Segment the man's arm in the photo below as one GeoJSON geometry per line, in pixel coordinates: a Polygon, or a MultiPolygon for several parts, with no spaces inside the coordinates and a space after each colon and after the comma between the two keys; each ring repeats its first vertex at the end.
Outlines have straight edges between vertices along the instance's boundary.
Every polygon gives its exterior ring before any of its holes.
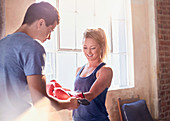
{"type": "Polygon", "coordinates": [[[41,75],[30,75],[32,76],[27,76],[27,80],[28,84],[32,99],[33,103],[33,105],[39,104],[37,105],[41,106],[41,108],[45,107],[52,108],[52,107],[56,109],[54,110],[69,109],[74,109],[78,108],[79,104],[77,103],[77,99],[75,98],[70,98],[69,100],[65,101],[58,100],[54,98],[48,96],[46,92],[46,81],[45,76],[41,75]],[[46,100],[42,102],[44,103],[40,103],[40,104],[38,103],[42,100],[44,99],[46,100]]]}

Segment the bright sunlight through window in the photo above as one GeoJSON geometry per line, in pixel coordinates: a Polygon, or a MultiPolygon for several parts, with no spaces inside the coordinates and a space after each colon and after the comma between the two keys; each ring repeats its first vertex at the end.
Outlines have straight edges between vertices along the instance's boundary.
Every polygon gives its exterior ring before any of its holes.
{"type": "MultiPolygon", "coordinates": [[[[73,90],[74,84],[75,74],[77,67],[83,66],[87,61],[82,52],[82,46],[83,32],[88,28],[93,28],[99,27],[105,30],[107,36],[108,42],[110,49],[110,53],[105,61],[113,70],[113,77],[112,84],[110,89],[114,89],[125,88],[134,86],[134,78],[133,55],[133,40],[132,36],[131,13],[131,5],[130,0],[55,0],[57,1],[51,0],[45,0],[55,6],[59,11],[61,19],[60,24],[55,30],[52,35],[51,40],[44,43],[44,46],[47,54],[46,65],[46,74],[47,82],[52,79],[56,79],[63,87],[69,88],[73,90]]],[[[38,2],[42,0],[37,0],[38,2]]]]}

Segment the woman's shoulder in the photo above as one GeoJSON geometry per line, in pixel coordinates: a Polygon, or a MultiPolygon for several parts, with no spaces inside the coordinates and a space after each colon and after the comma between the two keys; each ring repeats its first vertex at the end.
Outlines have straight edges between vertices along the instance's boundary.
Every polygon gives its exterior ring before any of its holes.
{"type": "Polygon", "coordinates": [[[104,66],[100,69],[96,75],[96,77],[106,81],[107,79],[107,87],[109,88],[110,87],[113,75],[113,73],[112,68],[106,65],[104,66]]]}
{"type": "Polygon", "coordinates": [[[105,65],[100,69],[103,73],[104,71],[111,72],[112,72],[112,68],[107,65],[105,65]]]}
{"type": "Polygon", "coordinates": [[[112,75],[113,73],[112,68],[107,65],[102,66],[99,70],[98,73],[104,74],[105,76],[105,74],[108,75],[112,75]]]}

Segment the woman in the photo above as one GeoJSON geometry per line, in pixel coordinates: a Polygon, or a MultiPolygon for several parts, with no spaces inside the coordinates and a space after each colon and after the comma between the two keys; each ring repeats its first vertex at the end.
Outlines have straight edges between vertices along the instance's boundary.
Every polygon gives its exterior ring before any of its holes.
{"type": "Polygon", "coordinates": [[[88,29],[84,32],[83,51],[88,61],[83,67],[79,67],[76,72],[75,86],[74,90],[77,91],[83,92],[83,96],[91,103],[88,105],[80,105],[78,109],[73,110],[73,120],[76,121],[110,121],[108,117],[108,114],[105,106],[105,102],[107,91],[111,84],[113,73],[111,68],[106,66],[104,62],[103,61],[107,54],[108,50],[107,41],[105,33],[102,28],[97,28],[99,29],[88,29]]]}

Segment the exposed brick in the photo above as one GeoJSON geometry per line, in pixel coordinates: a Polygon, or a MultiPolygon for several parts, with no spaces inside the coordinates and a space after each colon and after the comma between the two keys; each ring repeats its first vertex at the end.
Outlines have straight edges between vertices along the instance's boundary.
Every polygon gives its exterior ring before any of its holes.
{"type": "Polygon", "coordinates": [[[164,45],[165,46],[170,45],[170,41],[159,41],[159,46],[164,45]]]}
{"type": "Polygon", "coordinates": [[[169,102],[168,100],[167,105],[170,105],[170,101],[169,102]]]}
{"type": "MultiPolygon", "coordinates": [[[[170,91],[166,91],[166,95],[170,95],[170,91]]],[[[169,102],[169,101],[168,100],[168,102],[169,102]]]]}
{"type": "MultiPolygon", "coordinates": [[[[161,96],[165,96],[165,91],[161,91],[161,96]]],[[[163,106],[165,105],[162,105],[163,103],[161,105],[163,106]]]]}
{"type": "MultiPolygon", "coordinates": [[[[170,80],[166,80],[166,84],[170,84],[170,80]]],[[[169,70],[170,72],[170,69],[169,70]]]]}
{"type": "Polygon", "coordinates": [[[170,56],[170,51],[165,51],[165,56],[170,56]]]}
{"type": "Polygon", "coordinates": [[[159,92],[158,92],[160,100],[158,105],[160,106],[159,109],[159,121],[170,121],[170,0],[156,0],[157,2],[157,14],[158,32],[158,55],[159,61],[158,65],[160,70],[159,71],[158,80],[160,85],[158,86],[159,90],[159,92]]]}

